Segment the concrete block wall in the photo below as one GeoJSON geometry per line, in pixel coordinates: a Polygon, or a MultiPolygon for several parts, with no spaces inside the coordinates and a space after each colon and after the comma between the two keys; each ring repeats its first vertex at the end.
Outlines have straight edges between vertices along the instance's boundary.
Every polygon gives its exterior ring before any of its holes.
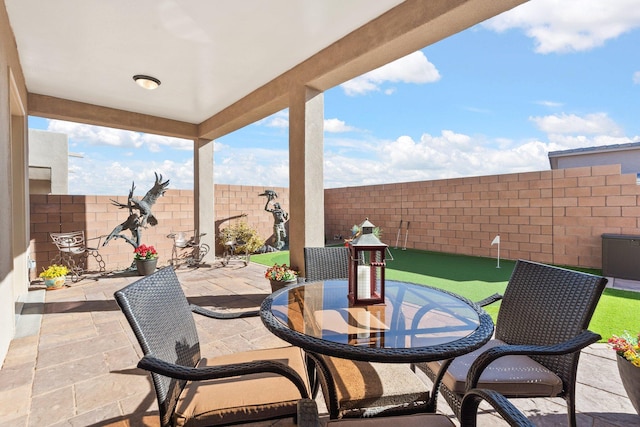
{"type": "MultiPolygon", "coordinates": [[[[501,236],[501,257],[505,259],[522,258],[547,263],[592,268],[602,268],[601,235],[605,233],[640,235],[640,191],[635,174],[620,174],[620,165],[609,165],[536,172],[330,189],[325,189],[325,233],[327,243],[338,243],[334,236],[348,237],[352,226],[367,218],[383,230],[382,241],[395,247],[399,223],[403,224],[398,245],[403,247],[406,233],[408,248],[487,257],[497,257],[497,246],[490,245],[496,234],[501,236]]],[[[125,204],[126,196],[85,196],[31,195],[31,251],[37,261],[36,273],[49,264],[57,252],[49,237],[50,232],[84,230],[89,238],[105,235],[126,219],[127,211],[118,209],[111,204],[111,198],[125,204]]],[[[265,240],[272,237],[273,216],[264,210],[266,198],[258,196],[266,187],[217,184],[214,189],[216,230],[245,219],[265,240]]],[[[171,255],[172,240],[165,237],[172,231],[193,230],[193,191],[169,190],[152,208],[160,223],[143,231],[143,243],[154,245],[160,253],[160,263],[166,263],[171,255]]],[[[126,268],[132,261],[132,247],[122,240],[114,240],[100,250],[109,270],[126,268]]],[[[270,188],[278,193],[278,202],[289,212],[289,190],[285,188],[270,188]]],[[[95,262],[90,258],[90,268],[95,268],[95,262]]]]}
{"type": "MultiPolygon", "coordinates": [[[[126,203],[127,195],[110,196],[30,195],[31,221],[31,253],[37,265],[32,272],[32,279],[55,258],[58,253],[48,234],[52,232],[66,232],[84,230],[87,239],[103,236],[100,245],[110,232],[127,218],[129,211],[115,207],[111,200],[126,203]]],[[[267,198],[258,196],[266,188],[253,186],[215,185],[215,218],[217,231],[229,225],[243,220],[256,229],[261,237],[268,239],[273,235],[273,216],[263,209],[267,198]]],[[[170,258],[173,241],[166,236],[175,231],[189,231],[194,229],[194,196],[191,190],[169,190],[153,205],[153,212],[158,220],[158,226],[142,229],[142,243],[155,246],[159,253],[159,265],[165,265],[170,258]]],[[[131,264],[133,257],[133,247],[121,239],[113,239],[105,246],[100,246],[99,251],[106,263],[107,270],[117,270],[126,268],[131,264]]],[[[289,192],[287,188],[269,187],[277,192],[279,202],[285,210],[289,211],[289,192]]],[[[97,269],[97,262],[89,256],[89,270],[97,269]]],[[[89,243],[99,243],[95,240],[89,243]]],[[[125,235],[130,236],[129,231],[125,235]]]]}
{"type": "Polygon", "coordinates": [[[366,218],[383,229],[383,242],[395,247],[399,223],[403,220],[399,245],[403,247],[407,223],[410,223],[407,244],[409,248],[487,257],[497,257],[497,246],[490,246],[496,234],[501,236],[501,257],[509,259],[522,258],[541,262],[582,267],[601,268],[601,234],[606,233],[639,235],[640,231],[639,187],[634,174],[620,174],[620,164],[536,172],[342,188],[325,190],[325,232],[329,242],[337,235],[347,236],[351,227],[362,222],[366,218]]]}

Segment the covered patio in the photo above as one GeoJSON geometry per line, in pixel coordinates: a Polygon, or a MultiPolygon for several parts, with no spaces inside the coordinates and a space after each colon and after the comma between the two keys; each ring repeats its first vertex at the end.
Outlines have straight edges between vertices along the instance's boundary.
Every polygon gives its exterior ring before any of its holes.
{"type": "MultiPolygon", "coordinates": [[[[133,334],[113,299],[113,292],[136,280],[138,276],[114,275],[83,281],[63,290],[49,292],[29,286],[30,243],[27,117],[31,115],[182,138],[194,141],[194,229],[207,234],[203,242],[214,248],[215,196],[213,174],[214,140],[283,109],[289,109],[290,243],[292,265],[303,265],[303,247],[324,244],[323,141],[323,91],[463,30],[518,5],[526,0],[386,1],[315,2],[280,1],[258,11],[258,2],[202,2],[183,7],[177,2],[110,3],[106,9],[94,10],[98,3],[76,2],[61,3],[17,0],[0,0],[0,173],[1,233],[6,239],[0,249],[0,335],[0,424],[16,426],[134,426],[158,424],[157,407],[149,376],[135,367],[141,354],[133,334]],[[141,71],[161,78],[164,92],[140,92],[130,78],[141,71]],[[247,57],[258,58],[258,64],[242,62],[247,57]],[[180,56],[188,49],[194,56],[180,56]],[[326,10],[313,9],[326,3],[326,10]]],[[[602,345],[595,345],[586,350],[580,365],[578,419],[585,425],[624,426],[637,423],[637,417],[618,381],[613,352],[602,345]]],[[[242,310],[259,305],[269,291],[262,265],[251,265],[178,271],[186,295],[198,305],[242,310]]],[[[259,318],[225,320],[198,319],[203,354],[215,356],[249,349],[275,347],[283,343],[265,329],[259,318]]],[[[564,400],[536,400],[516,402],[535,423],[545,426],[565,423],[564,400]]],[[[484,425],[494,424],[494,414],[481,415],[484,425]]],[[[292,420],[282,420],[274,425],[290,425],[292,420]]]]}
{"type": "MultiPolygon", "coordinates": [[[[32,287],[3,367],[0,373],[0,401],[0,424],[16,426],[158,426],[156,397],[148,373],[136,368],[141,352],[129,326],[114,300],[113,292],[136,280],[140,276],[114,275],[95,280],[84,280],[63,290],[49,291],[32,287]]],[[[613,352],[604,344],[594,344],[584,351],[580,359],[577,390],[578,394],[577,408],[579,425],[618,426],[638,425],[638,417],[620,384],[613,352]]],[[[264,266],[252,262],[246,268],[240,263],[221,268],[178,269],[178,277],[190,302],[207,307],[225,307],[232,311],[256,307],[270,291],[268,281],[263,278],[264,266]]],[[[227,320],[197,319],[203,355],[213,356],[260,348],[276,347],[285,344],[266,329],[258,317],[227,320]]],[[[566,425],[566,407],[563,399],[516,399],[512,401],[538,426],[566,425]]],[[[481,425],[494,425],[497,421],[494,414],[484,412],[480,417],[481,425]]],[[[322,418],[327,419],[323,398],[320,394],[317,399],[322,418]]],[[[292,419],[285,419],[260,425],[292,425],[292,419]]],[[[439,403],[439,412],[452,415],[445,401],[439,403]]]]}
{"type": "Polygon", "coordinates": [[[0,333],[0,361],[5,356],[15,331],[16,304],[27,291],[30,254],[28,151],[27,119],[29,115],[188,139],[194,142],[194,228],[206,234],[203,242],[213,247],[215,214],[213,168],[214,140],[286,108],[289,112],[290,246],[292,264],[302,265],[303,247],[321,245],[324,240],[323,150],[324,91],[463,30],[521,4],[525,0],[383,1],[317,2],[313,1],[245,2],[138,2],[133,8],[129,3],[45,2],[6,0],[0,2],[0,121],[2,156],[0,201],[6,210],[0,223],[0,234],[8,237],[0,252],[0,311],[7,326],[0,333]],[[147,91],[136,86],[131,77],[144,73],[162,82],[158,91],[147,91]]]}

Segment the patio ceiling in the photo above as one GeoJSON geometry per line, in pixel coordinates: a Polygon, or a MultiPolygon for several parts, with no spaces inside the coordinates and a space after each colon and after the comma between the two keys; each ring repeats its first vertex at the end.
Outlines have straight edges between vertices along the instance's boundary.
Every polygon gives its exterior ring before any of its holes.
{"type": "Polygon", "coordinates": [[[215,0],[108,0],[4,0],[16,41],[29,96],[29,114],[185,137],[212,139],[287,107],[290,84],[302,84],[325,90],[520,4],[524,0],[375,0],[215,0]],[[149,74],[163,81],[157,90],[147,91],[133,83],[134,74],[149,74]]]}

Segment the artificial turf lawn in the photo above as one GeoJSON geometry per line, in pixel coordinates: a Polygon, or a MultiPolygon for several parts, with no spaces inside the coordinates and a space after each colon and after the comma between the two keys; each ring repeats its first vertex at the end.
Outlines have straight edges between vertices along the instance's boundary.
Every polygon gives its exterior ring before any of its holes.
{"type": "MultiPolygon", "coordinates": [[[[500,268],[497,268],[497,259],[413,250],[390,249],[393,259],[388,261],[386,273],[389,279],[425,284],[457,293],[474,301],[479,300],[495,293],[503,293],[515,265],[514,261],[500,259],[500,268]]],[[[635,336],[640,330],[639,316],[640,308],[640,292],[627,291],[607,288],[600,299],[588,329],[601,335],[604,343],[611,335],[621,335],[625,330],[635,336]]],[[[275,264],[289,263],[289,251],[282,251],[251,256],[251,261],[268,266],[275,264]]],[[[495,322],[500,302],[484,307],[495,322]]],[[[595,274],[601,274],[598,270],[580,270],[595,274]]]]}

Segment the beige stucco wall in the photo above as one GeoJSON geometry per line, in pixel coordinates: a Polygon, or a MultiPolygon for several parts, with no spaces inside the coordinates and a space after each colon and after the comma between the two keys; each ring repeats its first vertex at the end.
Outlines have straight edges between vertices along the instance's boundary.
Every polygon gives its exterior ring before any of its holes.
{"type": "Polygon", "coordinates": [[[68,135],[61,133],[32,129],[29,129],[29,170],[30,194],[68,194],[68,135]],[[40,175],[44,173],[45,176],[40,175]]]}
{"type": "Polygon", "coordinates": [[[0,235],[4,237],[0,249],[0,326],[0,362],[4,359],[15,330],[15,317],[17,302],[26,292],[28,284],[26,275],[22,276],[22,271],[16,271],[16,267],[26,263],[28,240],[24,226],[28,217],[27,203],[22,206],[13,202],[24,198],[19,189],[25,187],[20,180],[27,165],[15,164],[15,159],[24,155],[26,151],[26,121],[24,117],[27,95],[14,38],[8,22],[4,1],[0,0],[0,210],[0,235]]]}

